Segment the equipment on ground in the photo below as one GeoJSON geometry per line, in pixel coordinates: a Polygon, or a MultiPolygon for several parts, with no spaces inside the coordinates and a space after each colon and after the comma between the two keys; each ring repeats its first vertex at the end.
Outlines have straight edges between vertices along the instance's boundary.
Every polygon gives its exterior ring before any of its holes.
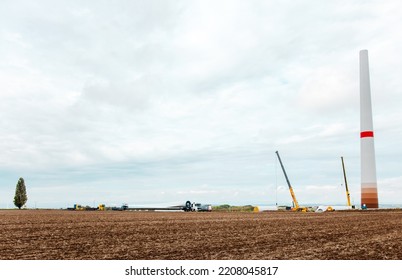
{"type": "Polygon", "coordinates": [[[71,208],[67,208],[67,210],[84,211],[91,211],[100,210],[99,207],[94,207],[86,206],[82,206],[79,204],[73,204],[75,205],[71,208]]]}
{"type": "Polygon", "coordinates": [[[208,212],[212,211],[212,206],[209,204],[204,204],[187,201],[184,205],[180,205],[167,207],[130,207],[125,202],[122,206],[118,207],[114,206],[115,207],[106,207],[105,204],[101,204],[96,208],[88,206],[83,207],[79,204],[74,204],[74,206],[70,208],[67,208],[67,210],[84,211],[93,211],[97,210],[102,211],[110,210],[117,211],[127,211],[125,210],[134,211],[174,211],[197,212],[208,212]]]}
{"type": "Polygon", "coordinates": [[[294,207],[293,206],[292,210],[297,211],[301,211],[305,212],[308,211],[304,208],[300,208],[297,200],[292,187],[289,180],[284,167],[283,165],[278,151],[276,151],[276,153],[280,163],[282,169],[287,182],[292,199],[294,207]]]}
{"type": "Polygon", "coordinates": [[[212,206],[209,204],[205,204],[197,203],[189,201],[188,200],[183,208],[183,210],[186,212],[208,212],[212,211],[212,206]]]}
{"type": "Polygon", "coordinates": [[[347,206],[351,206],[350,197],[350,195],[347,183],[345,168],[344,163],[343,157],[341,157],[343,172],[345,184],[346,191],[347,201],[347,206]]]}
{"type": "Polygon", "coordinates": [[[124,203],[121,207],[112,207],[111,210],[116,211],[124,211],[129,209],[128,204],[124,203]]]}

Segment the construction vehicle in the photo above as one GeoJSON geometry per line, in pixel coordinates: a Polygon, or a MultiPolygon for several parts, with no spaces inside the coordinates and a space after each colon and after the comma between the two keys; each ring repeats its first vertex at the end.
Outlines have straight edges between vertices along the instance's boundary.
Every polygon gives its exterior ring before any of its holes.
{"type": "Polygon", "coordinates": [[[343,157],[341,157],[343,172],[344,179],[345,183],[346,195],[347,201],[347,205],[345,206],[343,205],[339,206],[335,205],[329,206],[325,206],[323,205],[318,207],[315,211],[316,212],[332,212],[336,210],[348,210],[355,209],[355,206],[351,204],[350,197],[350,195],[348,187],[346,175],[344,161],[343,157]]]}
{"type": "Polygon", "coordinates": [[[79,204],[74,204],[74,206],[72,207],[67,208],[67,210],[84,211],[94,211],[99,210],[103,211],[106,210],[106,209],[104,204],[99,204],[99,206],[97,207],[83,206],[79,204]]]}
{"type": "Polygon", "coordinates": [[[347,206],[350,206],[351,207],[350,195],[347,182],[345,169],[343,157],[341,157],[343,172],[345,184],[346,191],[347,201],[347,206]]]}
{"type": "Polygon", "coordinates": [[[83,207],[79,204],[74,204],[74,206],[73,210],[75,210],[84,211],[85,209],[85,207],[83,207]]]}
{"type": "MultiPolygon", "coordinates": [[[[322,206],[318,206],[314,211],[315,212],[333,212],[337,209],[334,208],[336,208],[340,209],[338,207],[334,206],[335,207],[331,206],[321,205],[322,206]]],[[[341,210],[343,209],[341,208],[340,208],[341,210]]]]}
{"type": "Polygon", "coordinates": [[[182,210],[184,210],[186,212],[208,212],[212,211],[212,206],[209,204],[205,204],[197,203],[189,201],[187,201],[183,207],[182,210]]]}
{"type": "Polygon", "coordinates": [[[283,165],[278,151],[276,151],[277,156],[284,174],[285,177],[289,188],[290,193],[292,198],[293,206],[292,210],[294,211],[298,211],[307,212],[307,208],[300,207],[297,200],[294,192],[287,175],[285,169],[283,165]]]}
{"type": "Polygon", "coordinates": [[[198,203],[193,202],[192,205],[192,211],[201,212],[208,212],[212,211],[212,206],[208,204],[204,204],[198,203]]]}
{"type": "Polygon", "coordinates": [[[84,211],[89,210],[89,206],[82,206],[79,204],[74,204],[74,206],[73,210],[82,211],[84,211]]]}

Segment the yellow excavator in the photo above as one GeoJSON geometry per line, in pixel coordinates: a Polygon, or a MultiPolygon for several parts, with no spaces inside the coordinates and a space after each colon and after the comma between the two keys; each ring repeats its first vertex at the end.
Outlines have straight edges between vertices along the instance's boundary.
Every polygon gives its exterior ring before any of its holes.
{"type": "Polygon", "coordinates": [[[297,200],[294,192],[287,175],[285,169],[283,165],[278,151],[276,151],[277,156],[280,163],[282,169],[287,182],[292,199],[293,203],[293,207],[292,210],[297,211],[307,212],[307,208],[303,207],[300,207],[297,200]]]}

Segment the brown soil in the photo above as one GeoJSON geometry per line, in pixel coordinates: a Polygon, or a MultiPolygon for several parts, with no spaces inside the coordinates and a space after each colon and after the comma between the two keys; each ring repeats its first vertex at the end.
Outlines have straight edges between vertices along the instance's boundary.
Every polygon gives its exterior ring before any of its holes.
{"type": "Polygon", "coordinates": [[[285,260],[298,259],[387,259],[402,260],[402,211],[338,211],[330,213],[273,212],[253,213],[216,212],[206,213],[156,212],[74,211],[52,210],[1,210],[0,215],[0,259],[39,259],[43,260],[54,259],[164,259],[281,259],[285,260]]]}

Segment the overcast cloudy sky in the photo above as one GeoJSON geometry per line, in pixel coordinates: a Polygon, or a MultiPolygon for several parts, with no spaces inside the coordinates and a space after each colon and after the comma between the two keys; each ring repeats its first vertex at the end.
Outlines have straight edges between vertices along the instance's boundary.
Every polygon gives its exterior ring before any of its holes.
{"type": "Polygon", "coordinates": [[[359,71],[358,59],[361,48],[369,51],[379,195],[380,204],[402,204],[402,127],[402,57],[402,1],[294,1],[66,1],[29,1],[1,0],[0,8],[0,208],[12,207],[16,183],[21,176],[26,180],[29,207],[65,207],[77,203],[87,205],[103,203],[109,205],[132,204],[175,204],[188,200],[216,204],[291,204],[291,198],[275,154],[279,151],[300,204],[346,203],[340,156],[344,156],[352,202],[360,205],[359,71]]]}

